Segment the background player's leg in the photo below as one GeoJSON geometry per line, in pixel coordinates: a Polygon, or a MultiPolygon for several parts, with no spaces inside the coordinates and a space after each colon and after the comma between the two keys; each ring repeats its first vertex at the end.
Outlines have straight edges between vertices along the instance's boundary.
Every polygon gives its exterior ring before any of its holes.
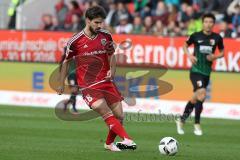
{"type": "Polygon", "coordinates": [[[202,89],[198,89],[196,93],[197,97],[197,101],[195,105],[195,117],[194,132],[195,135],[202,135],[202,131],[200,125],[200,121],[201,115],[203,108],[203,103],[206,97],[206,89],[204,88],[200,88],[202,89]]]}
{"type": "Polygon", "coordinates": [[[129,140],[129,137],[125,130],[122,126],[121,124],[116,118],[113,114],[111,110],[108,106],[106,100],[102,98],[93,103],[91,107],[92,107],[93,110],[100,114],[105,121],[107,125],[108,125],[110,130],[111,130],[116,134],[123,139],[128,138],[129,140]]]}
{"type": "Polygon", "coordinates": [[[78,90],[78,87],[71,87],[71,91],[72,91],[69,101],[70,104],[71,102],[73,109],[74,110],[72,111],[77,112],[76,105],[76,98],[78,90]]]}
{"type": "Polygon", "coordinates": [[[77,112],[76,105],[76,95],[72,93],[69,100],[69,103],[71,103],[73,108],[72,108],[74,112],[77,112]]]}
{"type": "Polygon", "coordinates": [[[183,127],[185,122],[192,112],[195,105],[197,101],[197,94],[195,91],[191,99],[187,104],[185,108],[182,116],[180,116],[180,119],[176,121],[177,129],[178,134],[183,135],[184,133],[183,127]]]}
{"type": "Polygon", "coordinates": [[[197,100],[197,98],[196,91],[198,87],[197,81],[202,78],[198,76],[200,75],[190,72],[190,79],[194,89],[194,94],[191,99],[190,102],[189,100],[185,107],[185,109],[182,116],[180,117],[180,121],[178,125],[178,129],[179,127],[181,128],[185,122],[188,117],[189,117],[193,110],[195,104],[197,100]]]}
{"type": "Polygon", "coordinates": [[[186,105],[185,109],[182,116],[180,118],[182,123],[186,123],[185,122],[192,112],[197,101],[197,95],[195,92],[194,94],[191,99],[191,101],[190,99],[186,105]]]}
{"type": "Polygon", "coordinates": [[[195,124],[200,124],[200,116],[203,109],[203,103],[206,97],[206,89],[204,88],[200,88],[202,89],[198,89],[196,93],[197,97],[197,101],[195,107],[195,124]]]}
{"type": "Polygon", "coordinates": [[[66,101],[64,108],[64,110],[68,110],[67,109],[68,104],[72,104],[72,107],[73,113],[78,113],[76,107],[76,98],[78,91],[78,87],[72,86],[70,87],[71,93],[71,95],[68,101],[66,101]]]}

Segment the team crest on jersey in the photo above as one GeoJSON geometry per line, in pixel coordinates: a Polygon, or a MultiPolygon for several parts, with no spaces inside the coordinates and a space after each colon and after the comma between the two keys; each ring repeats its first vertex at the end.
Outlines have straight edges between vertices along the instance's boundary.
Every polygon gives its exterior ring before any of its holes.
{"type": "Polygon", "coordinates": [[[107,41],[106,39],[101,39],[101,43],[104,47],[106,45],[107,41]]]}
{"type": "Polygon", "coordinates": [[[215,45],[215,40],[214,39],[210,39],[210,45],[215,45]]]}

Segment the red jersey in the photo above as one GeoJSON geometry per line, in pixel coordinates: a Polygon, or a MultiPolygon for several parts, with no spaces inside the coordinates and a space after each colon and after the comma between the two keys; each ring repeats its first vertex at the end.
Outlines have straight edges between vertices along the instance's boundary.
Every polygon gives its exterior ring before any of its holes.
{"type": "Polygon", "coordinates": [[[112,38],[110,33],[104,30],[100,30],[97,35],[93,38],[88,37],[84,32],[85,31],[82,31],[74,36],[70,39],[67,45],[67,59],[75,58],[76,68],[76,73],[78,85],[81,87],[85,87],[103,80],[107,77],[108,72],[110,71],[109,56],[113,54],[114,53],[108,53],[105,47],[106,47],[107,44],[112,43],[112,38]]]}

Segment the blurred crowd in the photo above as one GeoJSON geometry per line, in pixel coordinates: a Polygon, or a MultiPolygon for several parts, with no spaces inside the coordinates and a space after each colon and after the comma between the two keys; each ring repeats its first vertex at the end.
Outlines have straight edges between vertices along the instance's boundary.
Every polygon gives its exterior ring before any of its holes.
{"type": "Polygon", "coordinates": [[[201,17],[203,13],[210,12],[214,13],[216,17],[216,23],[214,31],[219,32],[224,37],[229,37],[233,38],[240,37],[240,0],[77,0],[69,1],[59,0],[55,7],[55,15],[47,14],[47,13],[43,15],[40,29],[45,30],[78,32],[83,29],[85,25],[84,14],[85,10],[91,6],[98,5],[104,7],[107,12],[107,16],[104,25],[104,27],[113,33],[122,34],[140,34],[162,36],[183,36],[192,34],[193,32],[200,31],[202,27],[201,17]]]}

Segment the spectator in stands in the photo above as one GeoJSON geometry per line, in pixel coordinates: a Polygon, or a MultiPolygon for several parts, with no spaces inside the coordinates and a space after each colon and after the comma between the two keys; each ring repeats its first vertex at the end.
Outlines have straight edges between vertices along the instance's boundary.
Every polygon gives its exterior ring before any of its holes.
{"type": "Polygon", "coordinates": [[[165,4],[168,6],[174,6],[172,5],[176,6],[179,6],[180,4],[180,0],[164,0],[165,4]]]}
{"type": "Polygon", "coordinates": [[[92,0],[92,6],[99,5],[103,7],[108,14],[109,11],[109,4],[113,1],[111,0],[92,0]]]}
{"type": "Polygon", "coordinates": [[[148,16],[152,16],[152,12],[151,7],[152,9],[151,3],[147,3],[139,12],[136,13],[140,13],[140,15],[143,19],[148,16]]]}
{"type": "Polygon", "coordinates": [[[65,28],[69,28],[72,24],[72,15],[75,14],[79,14],[77,15],[82,16],[83,14],[82,10],[81,10],[77,1],[74,0],[72,1],[69,3],[68,3],[67,7],[68,5],[68,11],[66,15],[65,22],[65,28]]]}
{"type": "Polygon", "coordinates": [[[75,32],[81,30],[84,25],[82,17],[84,10],[91,6],[98,5],[103,6],[107,11],[107,17],[105,21],[104,27],[114,31],[117,33],[125,34],[129,33],[136,34],[145,34],[161,36],[170,36],[188,35],[194,32],[201,30],[202,25],[199,13],[205,12],[209,10],[214,10],[217,18],[217,22],[220,22],[219,28],[223,37],[236,37],[240,32],[240,6],[240,0],[183,0],[118,0],[68,0],[69,3],[66,5],[64,0],[58,0],[58,2],[55,6],[56,18],[48,14],[45,14],[42,19],[43,23],[41,29],[48,30],[66,30],[75,32]],[[135,12],[129,12],[127,4],[129,2],[134,2],[134,6],[135,12]],[[229,23],[232,23],[231,29],[227,28],[229,23]],[[228,7],[228,15],[224,13],[228,7]],[[222,22],[223,18],[226,22],[222,22]],[[229,7],[227,5],[231,2],[229,7]]]}
{"type": "Polygon", "coordinates": [[[204,0],[192,0],[192,4],[191,4],[193,7],[195,11],[203,13],[204,11],[204,9],[205,5],[204,0]]]}
{"type": "Polygon", "coordinates": [[[128,15],[129,14],[124,14],[120,15],[119,19],[120,23],[116,28],[115,30],[117,34],[128,34],[132,32],[133,27],[131,23],[129,23],[128,18],[129,20],[128,15]]]}
{"type": "Polygon", "coordinates": [[[82,2],[81,7],[82,11],[85,12],[90,6],[91,8],[91,2],[87,0],[86,0],[82,2]]]}
{"type": "Polygon", "coordinates": [[[230,15],[236,14],[238,11],[237,12],[237,7],[235,6],[240,5],[240,0],[233,0],[232,3],[230,3],[229,7],[228,5],[227,13],[230,15]]]}
{"type": "Polygon", "coordinates": [[[179,13],[180,21],[182,21],[184,16],[185,16],[188,4],[186,3],[182,3],[180,6],[179,13]]]}
{"type": "Polygon", "coordinates": [[[228,38],[232,37],[232,31],[228,26],[227,22],[223,21],[222,21],[219,26],[219,31],[220,29],[219,33],[223,38],[228,37],[228,38]]]}
{"type": "Polygon", "coordinates": [[[98,4],[98,0],[92,0],[91,3],[91,7],[96,6],[100,5],[98,4]]]}
{"type": "Polygon", "coordinates": [[[57,4],[55,6],[55,11],[57,19],[59,26],[64,27],[65,19],[66,19],[66,15],[68,11],[68,9],[64,1],[65,0],[59,0],[57,4]]]}
{"type": "Polygon", "coordinates": [[[40,29],[43,30],[52,30],[53,24],[53,18],[51,14],[44,14],[42,17],[42,23],[40,29]]]}
{"type": "Polygon", "coordinates": [[[157,5],[157,7],[155,11],[153,12],[153,16],[161,16],[167,13],[167,8],[164,2],[160,1],[159,1],[157,5]]]}
{"type": "Polygon", "coordinates": [[[172,21],[168,24],[167,28],[167,32],[168,36],[181,36],[182,35],[181,30],[179,26],[178,22],[172,21]]]}
{"type": "Polygon", "coordinates": [[[142,21],[142,20],[140,16],[136,16],[135,18],[134,16],[133,28],[131,33],[134,34],[142,34],[143,32],[144,26],[143,28],[142,21]]]}
{"type": "Polygon", "coordinates": [[[168,33],[167,32],[166,28],[165,28],[160,20],[157,20],[153,28],[154,34],[154,35],[159,36],[164,36],[168,33]]]}
{"type": "Polygon", "coordinates": [[[127,6],[125,6],[127,5],[121,2],[117,3],[117,17],[115,17],[117,22],[118,22],[119,25],[119,17],[121,17],[121,15],[127,15],[128,17],[128,22],[131,23],[132,21],[132,17],[129,11],[128,10],[127,6]]]}
{"type": "Polygon", "coordinates": [[[120,3],[127,4],[132,2],[132,0],[114,0],[115,3],[120,3]]]}
{"type": "Polygon", "coordinates": [[[169,11],[168,19],[168,23],[172,21],[178,21],[179,16],[177,6],[173,5],[172,5],[168,8],[170,8],[169,11]]]}
{"type": "Polygon", "coordinates": [[[184,21],[182,20],[185,18],[186,14],[186,12],[188,4],[185,2],[183,2],[180,6],[178,14],[178,19],[179,25],[182,29],[186,29],[186,25],[184,21]]]}
{"type": "Polygon", "coordinates": [[[144,26],[143,33],[146,34],[153,35],[154,34],[153,25],[153,21],[151,16],[147,16],[146,18],[145,16],[144,22],[144,26]]]}
{"type": "Polygon", "coordinates": [[[240,5],[237,5],[236,8],[236,12],[233,16],[232,20],[233,30],[236,34],[237,32],[238,37],[240,34],[240,5]]]}
{"type": "Polygon", "coordinates": [[[65,27],[64,29],[64,26],[59,24],[57,17],[54,17],[53,15],[52,20],[52,26],[50,30],[55,31],[64,31],[65,27]]]}
{"type": "Polygon", "coordinates": [[[211,12],[224,13],[226,12],[228,7],[232,1],[233,0],[204,0],[207,1],[207,5],[208,4],[206,9],[204,10],[207,12],[211,12]]]}
{"type": "Polygon", "coordinates": [[[72,17],[72,23],[68,29],[70,31],[75,32],[75,33],[80,31],[85,27],[85,23],[83,19],[81,19],[83,18],[78,15],[80,14],[73,14],[72,17]]]}
{"type": "Polygon", "coordinates": [[[185,6],[183,3],[182,8],[182,12],[181,21],[185,23],[186,22],[187,22],[193,18],[195,12],[194,11],[193,7],[188,5],[185,6]]]}
{"type": "Polygon", "coordinates": [[[9,17],[9,19],[8,28],[13,29],[17,28],[16,27],[16,21],[17,11],[17,7],[24,3],[25,3],[26,0],[11,0],[9,7],[7,11],[7,13],[9,17]]]}
{"type": "Polygon", "coordinates": [[[192,33],[201,31],[202,29],[202,22],[200,13],[199,15],[198,15],[196,14],[192,16],[190,20],[189,20],[187,24],[188,24],[187,27],[187,34],[189,37],[192,33]]]}
{"type": "Polygon", "coordinates": [[[155,20],[161,20],[164,25],[167,25],[168,23],[168,15],[169,17],[168,9],[164,2],[163,1],[159,1],[157,5],[157,6],[156,10],[154,10],[152,15],[153,15],[155,20]]]}
{"type": "Polygon", "coordinates": [[[105,20],[106,25],[113,27],[118,25],[119,21],[118,23],[118,16],[117,18],[118,14],[117,11],[117,7],[115,3],[111,2],[109,5],[109,11],[105,20]]]}
{"type": "Polygon", "coordinates": [[[144,9],[145,5],[146,6],[148,2],[148,0],[134,0],[134,8],[135,12],[139,12],[144,9]]]}

